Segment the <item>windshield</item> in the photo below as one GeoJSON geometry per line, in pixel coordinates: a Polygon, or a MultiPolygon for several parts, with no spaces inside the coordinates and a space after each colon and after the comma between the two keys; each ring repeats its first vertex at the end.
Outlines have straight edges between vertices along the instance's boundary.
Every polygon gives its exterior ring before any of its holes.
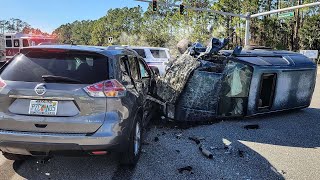
{"type": "Polygon", "coordinates": [[[85,84],[89,84],[97,82],[108,79],[108,67],[107,58],[101,55],[96,54],[92,53],[74,52],[56,52],[36,51],[32,51],[26,54],[21,54],[14,58],[12,62],[5,68],[1,74],[1,78],[4,80],[16,81],[35,82],[61,82],[63,77],[65,79],[67,78],[72,79],[75,81],[82,82],[85,84]],[[57,76],[61,78],[52,78],[52,76],[57,76]],[[51,78],[42,78],[47,76],[51,78]]]}

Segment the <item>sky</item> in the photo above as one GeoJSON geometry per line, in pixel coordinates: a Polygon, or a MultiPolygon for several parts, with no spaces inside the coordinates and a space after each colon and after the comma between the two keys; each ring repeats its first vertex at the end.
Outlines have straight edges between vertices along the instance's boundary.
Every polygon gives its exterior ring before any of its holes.
{"type": "Polygon", "coordinates": [[[51,33],[55,29],[61,25],[66,23],[70,23],[77,20],[95,20],[105,15],[108,10],[113,8],[130,7],[134,7],[139,5],[146,9],[149,4],[144,2],[139,2],[132,0],[0,0],[0,20],[8,20],[11,18],[17,18],[28,23],[34,28],[38,28],[46,32],[51,33]]]}

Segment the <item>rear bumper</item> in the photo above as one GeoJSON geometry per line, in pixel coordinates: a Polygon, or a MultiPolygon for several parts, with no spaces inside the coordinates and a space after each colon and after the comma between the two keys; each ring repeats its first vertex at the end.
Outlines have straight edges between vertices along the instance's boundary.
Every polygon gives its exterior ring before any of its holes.
{"type": "Polygon", "coordinates": [[[120,136],[114,136],[96,137],[81,135],[65,135],[67,134],[58,135],[50,134],[52,135],[38,133],[36,134],[29,133],[24,133],[4,131],[0,131],[0,150],[4,152],[12,153],[16,154],[33,155],[33,152],[42,152],[48,154],[57,151],[89,151],[98,150],[117,151],[121,151],[126,147],[127,143],[126,137],[120,136]]]}
{"type": "MultiPolygon", "coordinates": [[[[98,131],[93,134],[71,134],[26,132],[0,130],[0,151],[16,154],[31,155],[37,155],[33,152],[41,152],[45,154],[49,154],[58,151],[86,151],[103,150],[121,152],[127,147],[129,141],[129,137],[131,124],[129,119],[123,120],[116,118],[113,119],[111,118],[104,123],[99,129],[98,131]]],[[[114,114],[114,117],[119,117],[114,114]]]]}

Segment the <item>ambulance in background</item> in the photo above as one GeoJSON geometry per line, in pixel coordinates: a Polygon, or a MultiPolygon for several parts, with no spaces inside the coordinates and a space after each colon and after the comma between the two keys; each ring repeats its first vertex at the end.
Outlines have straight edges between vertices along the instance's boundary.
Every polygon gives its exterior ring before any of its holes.
{"type": "Polygon", "coordinates": [[[0,34],[0,62],[2,62],[6,60],[5,53],[5,41],[4,34],[0,34]]]}
{"type": "Polygon", "coordinates": [[[55,38],[51,36],[35,35],[19,33],[6,33],[4,34],[5,48],[5,59],[8,60],[12,58],[15,54],[19,53],[20,49],[24,47],[35,46],[40,44],[41,43],[56,43],[56,42],[55,38]]]}

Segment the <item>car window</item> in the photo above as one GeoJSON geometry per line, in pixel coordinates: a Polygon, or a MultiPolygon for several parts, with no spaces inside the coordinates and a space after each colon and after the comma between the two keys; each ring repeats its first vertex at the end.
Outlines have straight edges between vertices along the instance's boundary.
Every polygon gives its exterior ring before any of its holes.
{"type": "Polygon", "coordinates": [[[244,64],[231,61],[226,65],[226,76],[223,82],[224,84],[223,91],[225,91],[226,96],[229,97],[248,97],[249,93],[251,80],[252,74],[252,68],[249,66],[244,64]]]}
{"type": "Polygon", "coordinates": [[[36,51],[32,51],[27,53],[16,56],[9,65],[5,68],[1,74],[1,78],[5,80],[15,81],[36,82],[45,82],[42,78],[43,75],[48,75],[61,76],[79,80],[85,84],[90,84],[98,82],[104,80],[108,78],[108,68],[107,57],[93,53],[76,52],[54,52],[36,51]]]}
{"type": "Polygon", "coordinates": [[[134,80],[138,80],[139,78],[139,73],[138,64],[136,58],[137,57],[131,56],[128,57],[131,75],[134,80]]]}
{"type": "Polygon", "coordinates": [[[6,47],[12,47],[12,40],[11,39],[7,39],[6,42],[6,47]]]}
{"type": "Polygon", "coordinates": [[[14,42],[14,47],[20,47],[20,44],[19,39],[15,39],[14,42]]]}
{"type": "Polygon", "coordinates": [[[23,47],[28,47],[29,45],[29,43],[27,39],[23,39],[22,41],[23,45],[23,47]]]}
{"type": "Polygon", "coordinates": [[[143,49],[132,49],[135,51],[143,58],[146,58],[145,50],[143,49]]]}
{"type": "Polygon", "coordinates": [[[147,70],[145,64],[140,60],[139,59],[139,64],[140,70],[141,78],[146,78],[150,77],[150,75],[147,70]]]}
{"type": "Polygon", "coordinates": [[[162,50],[150,49],[150,51],[153,57],[156,58],[168,58],[165,50],[162,50]]]}

